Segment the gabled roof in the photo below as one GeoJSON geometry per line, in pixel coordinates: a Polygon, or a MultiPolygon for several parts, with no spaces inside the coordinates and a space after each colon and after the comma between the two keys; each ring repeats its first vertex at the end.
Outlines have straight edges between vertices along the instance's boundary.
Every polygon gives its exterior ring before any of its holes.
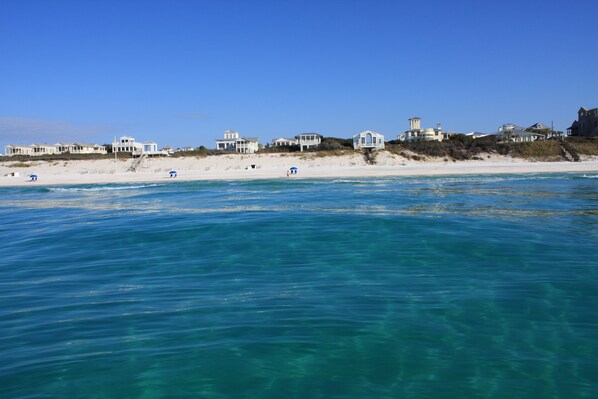
{"type": "Polygon", "coordinates": [[[301,133],[295,136],[296,139],[297,137],[297,140],[300,136],[309,135],[314,135],[319,137],[323,137],[322,135],[315,133],[311,133],[307,132],[309,133],[301,133]]]}

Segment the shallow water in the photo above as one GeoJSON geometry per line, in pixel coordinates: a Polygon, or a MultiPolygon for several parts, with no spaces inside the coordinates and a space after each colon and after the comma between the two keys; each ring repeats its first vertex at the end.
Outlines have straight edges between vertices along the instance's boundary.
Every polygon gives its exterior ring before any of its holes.
{"type": "Polygon", "coordinates": [[[332,398],[598,398],[598,180],[595,174],[558,174],[552,175],[194,182],[187,183],[0,188],[0,397],[5,398],[332,398]]]}

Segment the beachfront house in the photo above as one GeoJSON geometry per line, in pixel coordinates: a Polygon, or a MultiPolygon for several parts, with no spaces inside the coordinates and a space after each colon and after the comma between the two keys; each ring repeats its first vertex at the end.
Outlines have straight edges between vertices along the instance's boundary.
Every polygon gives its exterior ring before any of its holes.
{"type": "Polygon", "coordinates": [[[36,156],[49,155],[58,153],[58,150],[56,145],[41,144],[33,144],[30,146],[32,149],[32,154],[30,155],[36,156]]]}
{"type": "MultiPolygon", "coordinates": [[[[68,153],[75,154],[106,154],[107,152],[106,147],[96,144],[77,142],[68,145],[68,153]]],[[[64,146],[64,144],[61,145],[64,146]]]]}
{"type": "Polygon", "coordinates": [[[321,143],[322,136],[318,134],[314,133],[303,133],[296,136],[295,137],[300,148],[302,152],[318,145],[321,143]]]}
{"type": "Polygon", "coordinates": [[[6,146],[5,147],[5,155],[8,156],[25,155],[29,155],[29,156],[33,154],[33,150],[32,146],[14,145],[10,144],[6,146]]]}
{"type": "Polygon", "coordinates": [[[233,151],[241,153],[256,153],[259,149],[259,140],[256,138],[252,138],[240,137],[239,133],[231,130],[224,131],[224,139],[216,139],[216,149],[218,150],[233,151]]]}
{"type": "Polygon", "coordinates": [[[52,145],[44,144],[33,144],[28,146],[12,145],[5,146],[6,156],[20,155],[39,156],[57,154],[64,154],[68,153],[73,154],[107,154],[106,147],[96,144],[82,143],[78,142],[73,144],[61,143],[57,143],[52,145]]]}
{"type": "Polygon", "coordinates": [[[410,129],[404,132],[404,134],[400,134],[397,136],[398,140],[407,142],[416,141],[442,141],[444,137],[442,131],[442,127],[440,123],[437,124],[436,128],[421,128],[421,118],[417,117],[409,118],[410,125],[410,129]]]}
{"type": "Polygon", "coordinates": [[[354,149],[372,149],[376,150],[380,149],[384,149],[384,135],[370,130],[366,130],[359,133],[353,136],[353,145],[354,149]]]}
{"type": "Polygon", "coordinates": [[[175,152],[174,148],[170,146],[164,146],[161,151],[163,151],[167,153],[169,155],[173,155],[175,152]]]}
{"type": "Polygon", "coordinates": [[[165,151],[158,150],[158,144],[152,141],[147,141],[143,143],[143,154],[154,155],[167,155],[169,154],[165,151]]]}
{"type": "Polygon", "coordinates": [[[583,107],[578,110],[578,119],[572,123],[572,124],[567,130],[567,134],[574,136],[598,137],[598,108],[591,109],[589,110],[583,107]]]}
{"type": "Polygon", "coordinates": [[[273,139],[272,142],[272,146],[279,147],[287,146],[298,145],[298,140],[295,138],[288,138],[280,137],[282,138],[273,139]]]}
{"type": "Polygon", "coordinates": [[[238,132],[230,130],[225,130],[223,139],[216,139],[216,149],[218,150],[235,151],[236,147],[236,140],[240,137],[238,132]]]}
{"type": "Polygon", "coordinates": [[[235,142],[235,147],[237,152],[242,153],[256,153],[259,149],[259,142],[257,138],[238,138],[235,142]]]}
{"type": "Polygon", "coordinates": [[[531,132],[526,130],[522,127],[511,123],[506,123],[499,127],[497,132],[495,134],[500,142],[531,142],[545,139],[545,135],[535,132],[531,132]]]}
{"type": "Polygon", "coordinates": [[[128,136],[121,136],[116,144],[117,145],[113,145],[113,152],[121,152],[130,153],[135,156],[140,156],[143,151],[143,144],[136,142],[135,138],[128,136]]]}

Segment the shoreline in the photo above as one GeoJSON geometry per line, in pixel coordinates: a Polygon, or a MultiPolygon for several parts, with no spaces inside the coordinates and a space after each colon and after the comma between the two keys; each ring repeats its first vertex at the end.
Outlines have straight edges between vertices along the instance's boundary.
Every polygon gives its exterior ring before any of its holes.
{"type": "Polygon", "coordinates": [[[174,181],[236,180],[324,178],[367,178],[405,176],[437,176],[460,175],[563,173],[598,172],[598,157],[589,157],[581,162],[532,162],[504,156],[489,156],[484,160],[455,162],[440,160],[413,161],[383,151],[378,157],[376,165],[368,165],[359,154],[353,155],[322,157],[311,154],[290,155],[284,154],[235,154],[201,158],[154,158],[146,160],[138,172],[127,171],[133,163],[133,159],[119,160],[117,173],[115,173],[115,160],[37,161],[33,159],[26,162],[30,166],[24,167],[11,167],[15,162],[5,161],[0,164],[0,187],[101,184],[154,183],[174,181]],[[287,176],[287,170],[293,166],[298,168],[298,174],[287,176]],[[28,177],[29,173],[38,175],[38,181],[32,182],[28,177]],[[169,177],[169,170],[177,170],[177,178],[169,177]],[[19,176],[5,176],[13,172],[18,172],[19,176]]]}

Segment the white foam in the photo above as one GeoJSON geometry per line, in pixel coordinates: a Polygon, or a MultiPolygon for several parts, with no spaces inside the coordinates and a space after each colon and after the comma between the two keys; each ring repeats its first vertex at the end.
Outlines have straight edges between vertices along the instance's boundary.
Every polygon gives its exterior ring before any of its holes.
{"type": "Polygon", "coordinates": [[[120,186],[111,186],[89,187],[84,188],[80,187],[62,188],[60,187],[48,188],[49,191],[56,192],[90,192],[109,191],[122,190],[137,189],[151,187],[155,187],[160,186],[157,184],[150,184],[146,185],[120,186]]]}

